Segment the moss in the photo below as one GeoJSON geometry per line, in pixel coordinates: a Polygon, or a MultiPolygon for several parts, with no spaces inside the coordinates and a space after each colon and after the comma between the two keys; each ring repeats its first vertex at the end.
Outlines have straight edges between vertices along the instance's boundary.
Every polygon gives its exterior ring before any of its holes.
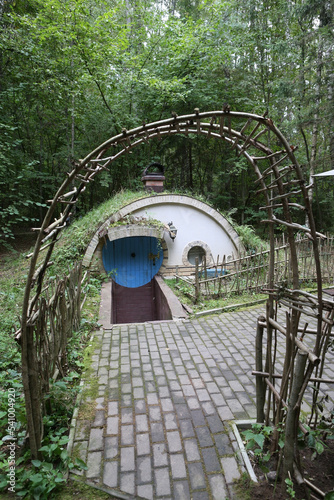
{"type": "Polygon", "coordinates": [[[81,394],[81,400],[78,415],[78,419],[83,420],[91,420],[95,417],[96,399],[99,395],[99,389],[98,378],[95,370],[92,366],[92,358],[96,350],[101,347],[101,341],[95,336],[90,344],[86,348],[84,354],[83,363],[84,367],[83,368],[82,379],[86,381],[81,394]]]}
{"type": "Polygon", "coordinates": [[[77,498],[81,500],[101,499],[102,500],[113,499],[114,497],[105,492],[86,484],[80,480],[75,480],[69,479],[67,484],[55,498],[60,500],[72,500],[73,498],[77,498]]]}

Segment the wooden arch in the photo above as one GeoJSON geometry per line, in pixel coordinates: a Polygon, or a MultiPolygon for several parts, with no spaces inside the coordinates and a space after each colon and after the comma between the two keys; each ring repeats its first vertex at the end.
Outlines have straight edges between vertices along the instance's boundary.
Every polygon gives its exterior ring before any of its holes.
{"type": "MultiPolygon", "coordinates": [[[[274,224],[285,226],[290,247],[290,258],[294,290],[299,288],[297,259],[294,236],[297,231],[305,232],[312,241],[316,266],[318,289],[318,339],[315,344],[315,354],[318,354],[322,316],[322,300],[321,273],[316,230],[308,193],[311,186],[305,182],[301,168],[295,156],[295,148],[291,146],[269,117],[233,111],[227,105],[222,110],[203,112],[196,109],[191,114],[180,116],[173,114],[171,118],[142,125],[131,130],[124,129],[121,133],[107,140],[83,159],[74,163],[73,167],[51,201],[50,205],[40,229],[32,256],[26,285],[22,312],[21,331],[22,363],[25,387],[26,405],[31,405],[29,381],[30,369],[28,351],[34,340],[29,337],[34,334],[28,326],[33,324],[36,303],[42,291],[42,286],[46,270],[49,264],[54,246],[61,232],[66,226],[66,222],[72,207],[86,187],[96,176],[124,154],[143,143],[175,134],[201,134],[207,137],[226,141],[239,157],[243,155],[252,165],[259,188],[259,193],[263,193],[265,200],[264,212],[266,221],[269,225],[271,252],[272,257],[269,275],[269,286],[273,289],[274,245],[274,224]],[[294,215],[302,210],[308,223],[307,227],[300,225],[294,221],[294,215]],[[39,253],[45,249],[46,253],[42,262],[36,270],[39,253]],[[278,150],[272,149],[265,144],[278,144],[278,150]],[[52,222],[56,210],[62,214],[52,222]],[[283,213],[283,217],[278,217],[275,213],[283,213]]],[[[273,301],[269,299],[268,316],[273,316],[273,301]]],[[[31,438],[33,433],[28,427],[31,438]]]]}
{"type": "Polygon", "coordinates": [[[66,221],[72,208],[89,183],[101,172],[106,169],[120,157],[141,144],[155,138],[159,139],[174,134],[200,134],[225,141],[236,151],[238,156],[243,155],[253,167],[259,189],[264,195],[266,202],[264,209],[267,215],[265,221],[269,223],[271,230],[275,224],[286,226],[290,246],[294,288],[298,288],[298,268],[294,246],[294,235],[297,230],[307,234],[313,242],[319,287],[319,293],[321,297],[321,272],[318,254],[317,236],[308,191],[312,185],[306,185],[301,168],[294,154],[296,148],[292,147],[270,118],[253,114],[232,111],[227,107],[220,111],[200,112],[197,108],[192,114],[180,116],[173,114],[172,118],[146,124],[128,131],[124,128],[122,133],[107,140],[83,159],[75,163],[73,170],[69,173],[52,200],[39,232],[31,260],[30,269],[28,274],[22,313],[22,333],[33,312],[34,306],[41,292],[44,276],[50,260],[54,246],[61,232],[66,226],[66,221]],[[309,227],[298,224],[294,221],[294,214],[301,209],[304,213],[309,227]],[[43,262],[36,271],[36,264],[41,249],[48,249],[43,262]],[[64,207],[59,218],[51,223],[53,215],[59,206],[64,207]],[[266,142],[279,144],[279,151],[274,151],[267,146],[266,142]],[[283,208],[284,218],[278,218],[274,213],[283,208]],[[29,297],[35,284],[35,293],[32,299],[29,297]]]}

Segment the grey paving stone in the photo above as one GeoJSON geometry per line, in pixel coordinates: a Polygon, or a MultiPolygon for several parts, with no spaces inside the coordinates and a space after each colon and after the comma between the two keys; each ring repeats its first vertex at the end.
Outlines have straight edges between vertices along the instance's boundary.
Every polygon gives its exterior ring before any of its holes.
{"type": "Polygon", "coordinates": [[[182,450],[182,444],[180,435],[179,431],[171,431],[167,432],[167,439],[169,451],[171,453],[177,452],[182,450]]]}
{"type": "Polygon", "coordinates": [[[234,481],[240,478],[240,473],[237,462],[235,458],[236,457],[230,456],[232,457],[223,457],[221,460],[222,470],[223,468],[226,483],[230,485],[234,481]]]}
{"type": "Polygon", "coordinates": [[[150,421],[161,421],[161,411],[159,406],[150,406],[149,409],[149,415],[150,421]]]}
{"type": "Polygon", "coordinates": [[[100,476],[100,470],[102,458],[102,452],[100,451],[93,451],[88,453],[87,460],[87,464],[86,464],[88,468],[86,472],[86,476],[88,479],[98,477],[100,476]]]}
{"type": "Polygon", "coordinates": [[[159,393],[159,397],[162,398],[169,398],[170,396],[170,392],[168,386],[166,385],[167,386],[162,386],[158,388],[159,393]]]}
{"type": "Polygon", "coordinates": [[[121,445],[124,446],[129,445],[133,445],[134,443],[134,426],[132,425],[122,425],[121,428],[121,445]]]}
{"type": "Polygon", "coordinates": [[[136,399],[143,399],[144,397],[144,389],[140,387],[138,387],[133,389],[133,398],[136,399]]]}
{"type": "Polygon", "coordinates": [[[234,399],[227,399],[226,402],[234,416],[239,413],[240,414],[244,413],[244,411],[243,407],[237,399],[236,398],[234,399]]]}
{"type": "MultiPolygon", "coordinates": [[[[167,370],[166,372],[166,376],[169,381],[177,381],[177,373],[176,375],[175,371],[171,370],[167,370]]],[[[174,382],[177,384],[178,384],[178,382],[174,382]]],[[[172,390],[172,387],[171,388],[172,390]]]]}
{"type": "Polygon", "coordinates": [[[203,402],[204,401],[211,401],[211,398],[207,390],[205,389],[197,389],[197,396],[199,400],[199,401],[203,402]]]}
{"type": "Polygon", "coordinates": [[[213,476],[209,476],[209,480],[211,488],[212,496],[213,500],[226,500],[227,497],[228,499],[228,494],[223,477],[221,476],[223,475],[211,475],[213,476]]]}
{"type": "Polygon", "coordinates": [[[201,447],[205,447],[212,446],[213,442],[210,431],[207,427],[197,427],[195,429],[199,443],[201,447]]]}
{"type": "Polygon", "coordinates": [[[148,430],[148,422],[147,415],[145,414],[139,414],[141,415],[136,415],[135,419],[136,425],[136,432],[138,433],[147,432],[148,430]]]}
{"type": "Polygon", "coordinates": [[[148,500],[153,500],[153,485],[139,485],[137,489],[139,497],[148,500]]]}
{"type": "Polygon", "coordinates": [[[189,418],[189,420],[180,420],[180,422],[179,422],[181,434],[183,439],[196,436],[195,435],[195,433],[192,422],[189,418]]]}
{"type": "Polygon", "coordinates": [[[241,385],[239,381],[235,380],[231,380],[230,382],[230,386],[232,390],[236,392],[239,391],[243,392],[244,390],[243,386],[241,385]]]}
{"type": "Polygon", "coordinates": [[[118,463],[117,461],[107,462],[107,460],[104,464],[103,475],[103,483],[107,486],[111,488],[115,488],[118,487],[118,463]]]}
{"type": "Polygon", "coordinates": [[[165,413],[164,416],[164,421],[166,430],[174,430],[178,428],[178,425],[175,413],[165,413]]]}
{"type": "Polygon", "coordinates": [[[131,495],[134,495],[136,486],[135,481],[135,473],[131,472],[129,473],[122,473],[120,479],[120,487],[121,491],[127,493],[131,495]]]}
{"type": "Polygon", "coordinates": [[[226,405],[226,402],[224,396],[221,394],[212,393],[211,396],[212,400],[216,406],[221,406],[226,405]]]}
{"type": "Polygon", "coordinates": [[[131,383],[122,383],[121,386],[121,390],[122,394],[131,394],[132,390],[132,386],[131,383]]]}
{"type": "Polygon", "coordinates": [[[166,444],[164,443],[160,443],[158,444],[153,444],[153,461],[154,467],[159,467],[168,465],[168,458],[166,444]]]}
{"type": "Polygon", "coordinates": [[[215,414],[216,412],[215,407],[211,401],[206,401],[201,404],[201,407],[203,411],[206,416],[215,414]]]}
{"type": "Polygon", "coordinates": [[[144,398],[143,400],[139,400],[135,401],[135,413],[138,414],[142,413],[146,413],[146,404],[144,398]]]}
{"type": "Polygon", "coordinates": [[[149,433],[144,433],[146,434],[137,434],[136,437],[137,454],[138,456],[145,455],[150,453],[150,438],[149,433]]]}
{"type": "Polygon", "coordinates": [[[201,409],[197,410],[192,410],[190,414],[193,424],[196,428],[198,426],[202,426],[206,425],[206,421],[203,413],[201,409]]]}
{"type": "Polygon", "coordinates": [[[120,463],[122,472],[130,471],[134,471],[135,469],[135,452],[134,447],[122,447],[121,450],[120,463]]]}
{"type": "Polygon", "coordinates": [[[192,396],[196,396],[195,390],[193,386],[189,384],[190,385],[182,385],[182,389],[185,396],[189,397],[192,396]]]}
{"type": "Polygon", "coordinates": [[[157,423],[153,422],[150,427],[151,427],[151,437],[152,443],[163,441],[165,439],[163,426],[161,423],[157,423]]]}
{"type": "Polygon", "coordinates": [[[132,408],[122,408],[121,411],[121,423],[124,424],[133,424],[133,412],[132,408]]]}
{"type": "Polygon", "coordinates": [[[118,456],[118,436],[115,437],[106,437],[104,440],[104,455],[105,459],[112,459],[118,456]]]}
{"type": "Polygon", "coordinates": [[[200,409],[201,407],[201,406],[197,398],[198,397],[188,397],[186,400],[188,406],[190,410],[200,409]]]}
{"type": "Polygon", "coordinates": [[[186,402],[182,391],[171,391],[171,396],[174,403],[175,404],[185,404],[185,402],[186,402]]]}
{"type": "Polygon", "coordinates": [[[228,421],[233,419],[234,417],[234,416],[231,410],[228,406],[217,407],[217,411],[222,421],[228,421]]]}
{"type": "Polygon", "coordinates": [[[122,395],[121,400],[121,406],[123,407],[128,406],[132,406],[132,395],[130,394],[124,394],[126,395],[122,395]]]}
{"type": "Polygon", "coordinates": [[[201,460],[201,458],[198,447],[196,439],[188,439],[184,441],[184,446],[186,454],[186,457],[188,462],[197,461],[201,460]]]}
{"type": "Polygon", "coordinates": [[[215,412],[213,415],[209,415],[206,419],[210,429],[211,433],[215,434],[220,432],[224,432],[224,426],[221,419],[219,415],[215,412]]]}
{"type": "Polygon", "coordinates": [[[206,487],[205,476],[202,465],[200,462],[196,462],[192,463],[189,463],[187,467],[188,467],[189,474],[191,486],[191,490],[202,489],[206,487]]]}
{"type": "Polygon", "coordinates": [[[146,456],[144,457],[138,458],[137,463],[137,478],[138,484],[140,484],[152,482],[152,471],[151,460],[150,456],[146,456]]]}
{"type": "Polygon", "coordinates": [[[118,417],[108,417],[107,420],[107,435],[118,434],[118,425],[119,421],[118,417]]]}
{"type": "Polygon", "coordinates": [[[162,409],[163,412],[167,412],[172,411],[174,410],[174,406],[172,400],[169,398],[164,398],[160,400],[162,409]]]}
{"type": "Polygon", "coordinates": [[[173,484],[173,499],[176,500],[188,500],[193,497],[190,494],[188,481],[174,481],[173,484]]]}
{"type": "Polygon", "coordinates": [[[216,382],[209,382],[206,384],[206,388],[208,392],[209,392],[211,396],[216,393],[220,393],[220,390],[216,382]]]}
{"type": "Polygon", "coordinates": [[[96,410],[103,410],[105,409],[104,402],[104,397],[98,397],[100,398],[96,398],[96,410]]]}
{"type": "Polygon", "coordinates": [[[92,427],[96,427],[103,426],[105,422],[105,411],[103,410],[98,410],[97,412],[96,410],[94,422],[92,423],[92,427]]]}
{"type": "Polygon", "coordinates": [[[159,402],[158,397],[156,393],[151,393],[147,394],[147,401],[148,405],[157,405],[159,402]]]}
{"type": "Polygon", "coordinates": [[[230,440],[228,434],[224,433],[222,433],[214,435],[214,439],[215,443],[218,453],[220,456],[233,454],[233,448],[230,440]]]}
{"type": "Polygon", "coordinates": [[[218,459],[216,451],[214,447],[209,447],[211,448],[203,448],[202,451],[203,458],[206,472],[208,473],[221,471],[221,466],[218,459]]]}
{"type": "Polygon", "coordinates": [[[183,454],[171,454],[170,456],[170,460],[173,480],[178,479],[182,479],[187,477],[186,468],[184,459],[183,454]]]}
{"type": "Polygon", "coordinates": [[[175,404],[175,408],[179,419],[187,419],[191,418],[191,415],[189,410],[186,404],[175,404]]]}
{"type": "Polygon", "coordinates": [[[154,473],[155,477],[155,484],[156,494],[159,498],[159,496],[170,495],[171,493],[171,488],[169,474],[168,468],[163,468],[161,469],[155,469],[154,473]]]}
{"type": "Polygon", "coordinates": [[[75,439],[76,441],[81,440],[87,440],[89,439],[90,431],[90,422],[87,420],[78,420],[76,425],[75,434],[75,439]]]}
{"type": "Polygon", "coordinates": [[[90,434],[88,449],[91,451],[102,450],[103,446],[103,435],[104,429],[102,428],[92,428],[90,434]]]}
{"type": "Polygon", "coordinates": [[[154,383],[152,382],[147,382],[146,381],[145,386],[146,393],[150,393],[155,392],[156,388],[154,383]]]}

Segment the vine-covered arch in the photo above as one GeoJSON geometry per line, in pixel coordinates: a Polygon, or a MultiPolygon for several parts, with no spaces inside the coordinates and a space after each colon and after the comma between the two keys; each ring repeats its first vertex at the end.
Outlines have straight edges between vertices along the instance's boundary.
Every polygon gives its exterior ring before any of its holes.
{"type": "MultiPolygon", "coordinates": [[[[253,167],[256,182],[265,199],[264,212],[264,219],[269,225],[270,243],[272,259],[269,274],[269,288],[273,290],[274,246],[274,225],[278,224],[286,227],[290,249],[293,288],[297,291],[299,287],[297,253],[294,241],[295,231],[304,231],[312,241],[316,267],[318,287],[317,315],[318,319],[318,333],[314,349],[315,355],[319,354],[322,319],[322,300],[321,273],[317,239],[319,235],[316,231],[308,193],[311,186],[305,182],[301,168],[295,156],[295,149],[289,143],[270,118],[249,113],[231,111],[227,105],[221,110],[201,112],[196,108],[192,114],[180,116],[173,114],[171,118],[142,125],[131,130],[123,129],[121,133],[109,139],[95,149],[83,159],[73,163],[73,167],[51,201],[38,235],[34,250],[32,254],[23,303],[21,327],[22,365],[27,412],[34,417],[34,412],[38,412],[33,403],[32,394],[34,373],[33,358],[29,354],[29,350],[33,344],[33,330],[28,327],[33,324],[36,304],[41,293],[44,278],[54,247],[72,209],[88,184],[100,173],[132,149],[153,139],[161,140],[163,137],[175,134],[201,134],[207,137],[226,141],[239,157],[243,155],[253,167]],[[302,226],[295,221],[295,214],[301,209],[304,213],[309,226],[302,226]],[[42,249],[45,250],[45,256],[37,269],[37,261],[42,249]],[[278,151],[271,149],[267,144],[278,144],[278,151]],[[59,212],[57,219],[52,223],[54,214],[59,212]],[[283,213],[283,217],[278,217],[277,213],[283,213]]],[[[27,424],[33,456],[38,448],[38,439],[36,435],[32,418],[27,424]]],[[[296,336],[298,324],[297,311],[292,309],[291,334],[296,336]]],[[[272,296],[270,294],[267,317],[272,318],[274,313],[272,296]]],[[[268,338],[273,328],[268,322],[268,338]]]]}

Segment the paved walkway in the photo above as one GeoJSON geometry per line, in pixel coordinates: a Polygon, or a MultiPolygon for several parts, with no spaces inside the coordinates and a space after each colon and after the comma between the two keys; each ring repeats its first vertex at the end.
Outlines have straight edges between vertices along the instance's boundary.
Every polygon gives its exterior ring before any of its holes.
{"type": "Polygon", "coordinates": [[[173,321],[115,326],[97,331],[94,337],[91,370],[88,378],[84,381],[81,402],[75,412],[74,427],[72,432],[73,452],[87,463],[86,480],[119,498],[218,500],[237,498],[233,493],[233,481],[239,478],[244,468],[238,456],[238,447],[229,422],[235,419],[253,419],[256,413],[255,396],[255,378],[251,373],[254,366],[254,349],[257,317],[264,311],[262,306],[250,310],[205,317],[195,320],[173,321]]]}

